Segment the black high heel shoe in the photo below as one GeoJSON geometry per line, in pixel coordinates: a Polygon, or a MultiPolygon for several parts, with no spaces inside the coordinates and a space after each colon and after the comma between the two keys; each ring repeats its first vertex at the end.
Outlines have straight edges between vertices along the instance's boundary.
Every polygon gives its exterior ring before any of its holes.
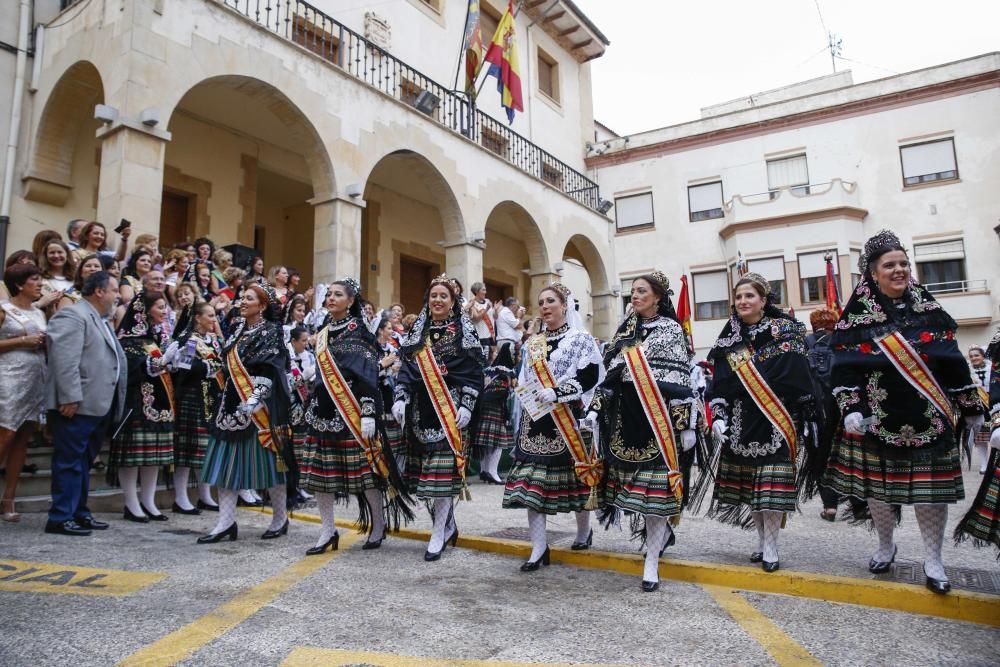
{"type": "Polygon", "coordinates": [[[263,533],[260,537],[260,539],[275,539],[279,537],[287,534],[289,526],[289,521],[287,518],[284,523],[279,529],[275,530],[268,530],[263,533]]]}
{"type": "Polygon", "coordinates": [[[586,550],[590,548],[592,544],[593,534],[593,530],[591,529],[585,541],[579,542],[574,541],[571,546],[571,550],[579,551],[582,550],[586,550]]]}
{"type": "Polygon", "coordinates": [[[654,592],[658,589],[659,585],[658,581],[653,582],[644,580],[642,582],[642,591],[647,593],[654,592]]]}
{"type": "Polygon", "coordinates": [[[752,552],[750,556],[750,563],[758,563],[763,561],[763,552],[752,552]]]}
{"type": "Polygon", "coordinates": [[[659,555],[662,558],[667,548],[674,545],[676,541],[676,535],[671,528],[671,533],[669,537],[664,545],[661,549],[659,555]]]}
{"type": "Polygon", "coordinates": [[[339,533],[335,532],[329,539],[329,540],[322,544],[309,549],[305,552],[307,556],[318,555],[323,554],[327,549],[329,547],[331,551],[337,551],[339,547],[339,533]]]}
{"type": "Polygon", "coordinates": [[[202,500],[198,500],[196,504],[196,509],[204,511],[219,512],[219,506],[206,503],[202,500]]]}
{"type": "Polygon", "coordinates": [[[772,573],[778,570],[780,565],[779,561],[770,562],[766,561],[762,561],[762,570],[767,573],[772,573]]]}
{"type": "Polygon", "coordinates": [[[526,572],[533,572],[539,569],[540,565],[549,566],[550,564],[550,550],[548,545],[541,557],[535,561],[528,561],[522,564],[519,571],[526,572]]]}
{"type": "Polygon", "coordinates": [[[874,557],[870,560],[869,567],[869,571],[874,574],[881,574],[889,571],[891,566],[895,559],[899,547],[895,544],[892,556],[888,561],[877,561],[874,557]]]}
{"type": "Polygon", "coordinates": [[[172,506],[172,512],[174,513],[186,515],[201,515],[201,510],[196,507],[189,509],[184,509],[174,502],[172,506]]]}
{"type": "Polygon", "coordinates": [[[945,594],[951,591],[951,587],[950,583],[948,580],[932,578],[926,574],[926,569],[924,566],[924,572],[926,579],[926,587],[935,594],[945,594]]]}
{"type": "Polygon", "coordinates": [[[362,547],[362,550],[372,550],[379,549],[382,543],[386,537],[386,532],[384,529],[382,535],[378,540],[373,540],[369,538],[362,547]]]}
{"type": "Polygon", "coordinates": [[[169,517],[161,513],[156,513],[152,512],[140,503],[140,506],[145,513],[148,517],[150,521],[164,522],[169,520],[169,517]]]}
{"type": "Polygon", "coordinates": [[[126,520],[139,523],[148,523],[151,521],[149,517],[145,515],[136,515],[132,513],[130,509],[126,506],[123,513],[123,518],[126,520]]]}
{"type": "Polygon", "coordinates": [[[234,522],[226,529],[218,533],[203,536],[197,539],[197,544],[210,544],[217,543],[227,537],[228,537],[230,541],[236,541],[238,537],[238,528],[236,522],[234,522]]]}
{"type": "Polygon", "coordinates": [[[444,542],[449,545],[454,548],[457,547],[457,543],[459,536],[459,531],[456,524],[454,528],[454,533],[444,542]]]}

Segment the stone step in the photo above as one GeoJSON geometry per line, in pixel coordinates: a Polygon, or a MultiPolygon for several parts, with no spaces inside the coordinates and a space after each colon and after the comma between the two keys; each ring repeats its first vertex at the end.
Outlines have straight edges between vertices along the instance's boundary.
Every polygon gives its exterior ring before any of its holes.
{"type": "MultiPolygon", "coordinates": [[[[89,495],[88,505],[93,513],[104,513],[121,514],[124,506],[121,488],[103,488],[98,490],[92,490],[89,495]]],[[[49,511],[51,503],[51,496],[46,493],[37,495],[19,495],[16,499],[16,510],[20,513],[40,513],[49,511]]],[[[174,490],[159,486],[156,495],[156,503],[161,512],[169,513],[174,499],[174,490]]],[[[197,490],[193,487],[188,490],[193,503],[197,498],[197,490]]],[[[19,493],[21,488],[19,484],[19,493]]]]}

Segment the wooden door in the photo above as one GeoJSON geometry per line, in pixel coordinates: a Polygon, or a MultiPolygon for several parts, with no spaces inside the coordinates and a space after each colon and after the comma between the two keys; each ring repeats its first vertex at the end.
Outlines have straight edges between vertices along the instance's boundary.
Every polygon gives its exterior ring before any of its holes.
{"type": "MultiPolygon", "coordinates": [[[[423,305],[424,294],[430,282],[437,273],[437,266],[426,262],[407,257],[400,256],[400,301],[403,305],[406,313],[418,313],[423,305]]],[[[385,307],[389,304],[381,304],[385,307]]]]}
{"type": "Polygon", "coordinates": [[[166,251],[177,243],[188,240],[188,229],[190,196],[165,190],[162,194],[159,239],[160,246],[166,251]]]}

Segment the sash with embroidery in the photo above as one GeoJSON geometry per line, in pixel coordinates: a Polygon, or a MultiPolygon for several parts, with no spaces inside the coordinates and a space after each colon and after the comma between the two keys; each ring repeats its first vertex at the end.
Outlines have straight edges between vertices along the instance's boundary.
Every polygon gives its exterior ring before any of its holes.
{"type": "MultiPolygon", "coordinates": [[[[177,415],[174,396],[174,390],[171,377],[169,372],[165,371],[158,376],[161,382],[167,395],[171,412],[176,418],[177,415]]],[[[162,356],[162,352],[156,344],[152,343],[148,343],[142,347],[148,356],[158,358],[162,356]]]]}
{"type": "Polygon", "coordinates": [[[483,320],[489,332],[491,339],[496,340],[495,326],[489,313],[488,310],[484,310],[483,316],[483,320]]]}
{"type": "MultiPolygon", "coordinates": [[[[237,345],[233,345],[227,356],[227,364],[237,392],[243,402],[246,403],[252,395],[254,388],[252,378],[244,366],[237,352],[237,345]]],[[[278,445],[274,440],[267,406],[265,405],[252,413],[251,418],[258,430],[258,438],[261,446],[277,454],[279,453],[278,445]]]]}
{"type": "MultiPolygon", "coordinates": [[[[550,414],[574,461],[574,471],[581,482],[594,490],[600,483],[603,471],[603,461],[593,452],[589,452],[577,427],[577,422],[568,405],[558,402],[550,414]]],[[[546,360],[547,342],[544,334],[537,334],[528,341],[527,347],[532,370],[544,388],[555,389],[557,385],[546,360]]]]}
{"type": "Polygon", "coordinates": [[[377,435],[372,439],[367,439],[362,435],[361,424],[362,417],[360,404],[354,395],[336,363],[333,355],[328,346],[328,328],[324,328],[316,337],[316,358],[322,381],[341,417],[354,438],[362,447],[372,471],[384,479],[389,480],[389,468],[384,456],[380,439],[377,435]]]}
{"type": "Polygon", "coordinates": [[[667,406],[660,392],[641,346],[637,345],[627,349],[624,354],[625,361],[633,378],[633,382],[648,421],[668,470],[668,481],[679,504],[683,500],[683,474],[680,468],[675,435],[667,406]]]}
{"type": "Polygon", "coordinates": [[[433,354],[431,343],[429,337],[422,348],[414,354],[414,358],[436,414],[445,434],[445,438],[455,457],[458,471],[465,487],[466,473],[465,467],[466,459],[462,446],[461,431],[457,424],[457,411],[439,366],[433,354]]]}
{"type": "Polygon", "coordinates": [[[876,338],[874,341],[905,380],[936,408],[948,421],[954,429],[958,419],[951,402],[919,354],[900,332],[895,331],[876,338]]]}
{"type": "Polygon", "coordinates": [[[727,361],[757,406],[775,428],[784,438],[789,447],[791,462],[795,463],[797,455],[797,435],[794,423],[790,414],[777,395],[770,387],[763,376],[753,363],[752,354],[745,346],[727,354],[727,361]]]}

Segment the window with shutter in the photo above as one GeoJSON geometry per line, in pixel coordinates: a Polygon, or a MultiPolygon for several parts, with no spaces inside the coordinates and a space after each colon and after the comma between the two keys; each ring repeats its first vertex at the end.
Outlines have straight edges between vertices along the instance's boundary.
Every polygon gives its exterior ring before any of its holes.
{"type": "Polygon", "coordinates": [[[769,160],[766,163],[768,182],[768,187],[772,200],[776,197],[780,188],[790,188],[797,194],[809,194],[809,179],[806,155],[802,154],[779,159],[769,160]]]}
{"type": "Polygon", "coordinates": [[[712,219],[724,217],[723,204],[723,196],[722,181],[688,186],[689,221],[693,222],[712,219]]]}
{"type": "Polygon", "coordinates": [[[636,228],[654,226],[654,217],[652,193],[648,192],[640,194],[615,198],[615,214],[616,224],[619,231],[636,228]]]}
{"type": "Polygon", "coordinates": [[[694,309],[694,315],[696,320],[725,319],[730,316],[730,306],[729,295],[730,289],[727,273],[725,270],[692,274],[694,309]]]}
{"type": "Polygon", "coordinates": [[[909,187],[923,183],[944,180],[952,180],[958,178],[957,164],[954,143],[954,139],[946,139],[900,147],[900,154],[904,187],[909,187]]]}

